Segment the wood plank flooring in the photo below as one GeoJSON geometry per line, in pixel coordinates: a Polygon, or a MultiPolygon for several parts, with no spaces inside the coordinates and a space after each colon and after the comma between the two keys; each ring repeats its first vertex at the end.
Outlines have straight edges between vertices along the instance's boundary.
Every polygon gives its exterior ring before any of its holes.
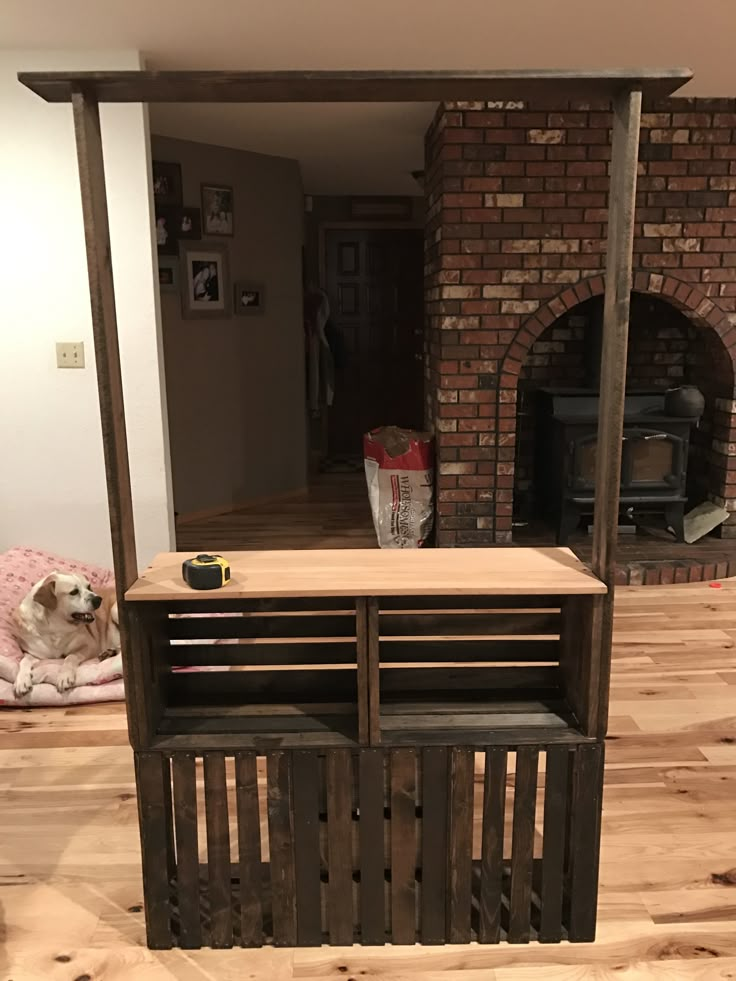
{"type": "Polygon", "coordinates": [[[618,598],[613,669],[611,735],[608,746],[602,856],[599,940],[593,945],[407,948],[344,948],[150,952],[145,947],[133,770],[122,705],[0,712],[0,981],[327,981],[373,979],[384,981],[569,981],[617,978],[663,981],[736,979],[736,579],[714,589],[705,584],[622,589],[618,598]]]}
{"type": "Polygon", "coordinates": [[[364,474],[324,474],[316,477],[310,489],[302,495],[283,499],[226,514],[177,524],[177,550],[192,551],[203,549],[227,551],[257,549],[350,548],[377,548],[364,474]]]}

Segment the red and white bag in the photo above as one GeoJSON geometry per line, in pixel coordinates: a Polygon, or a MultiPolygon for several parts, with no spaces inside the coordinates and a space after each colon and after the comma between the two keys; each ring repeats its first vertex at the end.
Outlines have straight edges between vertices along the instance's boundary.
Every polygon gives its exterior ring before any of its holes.
{"type": "Polygon", "coordinates": [[[383,548],[417,548],[424,544],[432,530],[434,509],[432,440],[429,434],[395,427],[382,427],[364,435],[364,463],[373,520],[379,546],[383,548]]]}

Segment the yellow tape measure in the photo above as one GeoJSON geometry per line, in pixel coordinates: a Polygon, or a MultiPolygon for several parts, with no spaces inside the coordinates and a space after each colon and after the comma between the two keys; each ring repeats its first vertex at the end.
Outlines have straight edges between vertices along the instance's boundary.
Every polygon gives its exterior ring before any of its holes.
{"type": "Polygon", "coordinates": [[[182,575],[185,581],[192,589],[213,589],[221,587],[230,580],[230,566],[226,559],[219,555],[199,554],[195,558],[185,560],[182,565],[182,575]]]}

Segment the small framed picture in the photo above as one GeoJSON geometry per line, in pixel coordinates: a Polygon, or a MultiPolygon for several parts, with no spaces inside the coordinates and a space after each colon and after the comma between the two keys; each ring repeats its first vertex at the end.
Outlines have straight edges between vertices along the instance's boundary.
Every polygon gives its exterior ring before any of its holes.
{"type": "Polygon", "coordinates": [[[245,316],[263,314],[265,306],[265,297],[263,284],[241,281],[234,283],[234,314],[245,316]]]}
{"type": "Polygon", "coordinates": [[[156,228],[158,251],[163,254],[177,254],[179,240],[191,240],[198,241],[201,237],[201,214],[199,208],[181,207],[161,207],[156,209],[156,228]]]}
{"type": "Polygon", "coordinates": [[[229,296],[229,285],[226,247],[201,242],[195,243],[180,243],[182,313],[185,318],[225,318],[230,315],[229,296]]]}
{"type": "Polygon", "coordinates": [[[179,287],[179,266],[177,257],[164,256],[160,256],[158,263],[158,275],[159,289],[161,293],[173,293],[178,291],[179,287]]]}
{"type": "Polygon", "coordinates": [[[154,201],[157,206],[177,206],[182,204],[182,177],[180,164],[157,161],[153,161],[152,166],[154,201]]]}
{"type": "Polygon", "coordinates": [[[234,221],[233,188],[225,186],[208,184],[202,184],[201,190],[202,198],[203,231],[206,236],[214,235],[232,236],[234,232],[234,221]]]}
{"type": "Polygon", "coordinates": [[[176,255],[178,251],[178,234],[176,208],[162,208],[156,209],[156,224],[155,228],[157,248],[160,255],[176,255]]]}

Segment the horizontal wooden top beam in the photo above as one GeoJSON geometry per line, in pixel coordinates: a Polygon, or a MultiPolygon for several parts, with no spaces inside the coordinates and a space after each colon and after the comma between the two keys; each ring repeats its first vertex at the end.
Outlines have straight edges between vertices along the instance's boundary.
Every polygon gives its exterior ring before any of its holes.
{"type": "Polygon", "coordinates": [[[536,97],[609,98],[626,88],[640,89],[647,95],[662,98],[677,90],[693,76],[687,68],[668,69],[623,69],[600,71],[529,70],[525,71],[359,71],[337,72],[284,71],[280,72],[190,71],[21,72],[18,77],[21,82],[48,102],[69,102],[74,90],[81,90],[99,102],[293,103],[298,102],[419,102],[506,100],[527,100],[536,97]]]}
{"type": "Polygon", "coordinates": [[[503,596],[605,594],[608,590],[569,549],[563,548],[509,548],[379,550],[375,549],[344,549],[232,552],[225,555],[231,566],[231,581],[217,590],[193,590],[182,580],[182,561],[196,553],[161,553],[126,593],[126,599],[133,601],[180,601],[285,597],[365,596],[498,595],[503,596]]]}

